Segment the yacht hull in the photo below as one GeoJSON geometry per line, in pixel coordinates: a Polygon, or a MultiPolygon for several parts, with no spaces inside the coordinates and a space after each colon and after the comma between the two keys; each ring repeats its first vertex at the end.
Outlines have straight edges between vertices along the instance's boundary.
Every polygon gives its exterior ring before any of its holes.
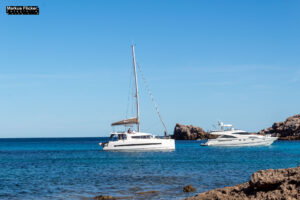
{"type": "Polygon", "coordinates": [[[268,146],[278,139],[277,137],[267,137],[263,138],[259,138],[253,139],[254,138],[240,139],[215,139],[209,140],[202,146],[226,146],[230,147],[237,146],[268,146]]]}
{"type": "Polygon", "coordinates": [[[119,151],[138,150],[148,150],[146,151],[155,150],[175,150],[175,140],[171,139],[166,139],[155,138],[151,139],[146,139],[146,141],[142,141],[143,139],[120,140],[116,141],[111,141],[103,146],[103,150],[108,151],[119,151]]]}

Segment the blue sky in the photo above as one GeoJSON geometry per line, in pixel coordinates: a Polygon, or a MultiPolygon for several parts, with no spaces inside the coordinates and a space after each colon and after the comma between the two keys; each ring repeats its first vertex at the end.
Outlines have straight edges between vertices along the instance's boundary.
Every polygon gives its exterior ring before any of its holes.
{"type": "MultiPolygon", "coordinates": [[[[176,123],[191,124],[210,129],[219,119],[249,131],[258,131],[299,112],[300,86],[300,20],[300,1],[136,1],[77,1],[58,0],[22,1],[5,0],[0,2],[0,59],[0,137],[52,137],[107,136],[111,130],[110,123],[124,118],[126,113],[129,83],[132,61],[130,45],[136,43],[136,57],[145,75],[170,133],[172,133],[176,123]],[[5,5],[39,5],[40,16],[9,16],[5,14],[5,5]]],[[[162,135],[163,130],[143,83],[141,83],[141,122],[142,130],[162,135]]]]}

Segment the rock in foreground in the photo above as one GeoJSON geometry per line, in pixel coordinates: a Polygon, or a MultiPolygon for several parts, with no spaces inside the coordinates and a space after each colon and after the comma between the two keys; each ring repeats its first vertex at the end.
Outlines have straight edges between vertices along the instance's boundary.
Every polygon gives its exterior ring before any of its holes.
{"type": "Polygon", "coordinates": [[[107,196],[102,195],[94,197],[94,200],[117,200],[117,198],[111,196],[107,196]]]}
{"type": "Polygon", "coordinates": [[[212,139],[217,137],[204,131],[202,128],[190,125],[184,125],[177,123],[174,129],[174,133],[173,138],[177,140],[188,140],[205,139],[212,139]]]}
{"type": "Polygon", "coordinates": [[[287,118],[284,122],[278,122],[274,123],[272,127],[264,129],[259,132],[259,134],[271,134],[275,135],[279,137],[279,139],[286,140],[300,140],[300,114],[287,118]]]}
{"type": "Polygon", "coordinates": [[[135,194],[139,195],[143,195],[156,194],[160,192],[158,191],[145,191],[141,192],[138,192],[135,194]]]}
{"type": "Polygon", "coordinates": [[[236,199],[255,200],[262,200],[269,199],[275,200],[284,199],[295,200],[300,199],[300,166],[296,168],[280,169],[276,170],[272,169],[266,170],[261,170],[252,174],[250,181],[246,183],[240,184],[230,187],[226,187],[221,189],[217,189],[202,193],[199,194],[194,197],[190,197],[185,200],[210,200],[208,199],[221,200],[225,199],[232,200],[236,199]]]}
{"type": "Polygon", "coordinates": [[[192,192],[196,192],[196,190],[192,185],[188,185],[183,188],[183,192],[187,192],[185,193],[192,192]]]}

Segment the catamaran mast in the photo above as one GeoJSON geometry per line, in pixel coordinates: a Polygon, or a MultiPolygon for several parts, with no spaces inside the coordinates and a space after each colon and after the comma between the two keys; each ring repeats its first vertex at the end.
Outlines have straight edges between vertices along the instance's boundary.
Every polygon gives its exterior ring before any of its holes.
{"type": "Polygon", "coordinates": [[[135,78],[136,92],[135,96],[136,98],[136,103],[137,119],[137,129],[139,130],[137,130],[139,133],[140,129],[139,114],[139,105],[138,90],[138,82],[137,78],[136,67],[135,54],[134,45],[132,45],[132,49],[133,61],[134,72],[135,78]]]}

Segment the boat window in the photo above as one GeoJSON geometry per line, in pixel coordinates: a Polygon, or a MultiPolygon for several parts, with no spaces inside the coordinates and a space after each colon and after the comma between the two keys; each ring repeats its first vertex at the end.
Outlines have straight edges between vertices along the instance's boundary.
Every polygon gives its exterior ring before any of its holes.
{"type": "Polygon", "coordinates": [[[118,135],[114,134],[111,134],[110,139],[109,137],[109,141],[117,141],[118,139],[118,135]]]}
{"type": "Polygon", "coordinates": [[[237,137],[226,135],[222,135],[218,138],[235,138],[237,137]]]}
{"type": "Polygon", "coordinates": [[[149,135],[145,135],[141,136],[132,136],[133,139],[149,139],[152,137],[149,135]]]}
{"type": "Polygon", "coordinates": [[[251,135],[247,132],[236,132],[234,133],[231,134],[245,135],[251,135]]]}
{"type": "Polygon", "coordinates": [[[118,137],[119,140],[122,140],[127,139],[127,135],[125,134],[119,134],[118,137]]]}

